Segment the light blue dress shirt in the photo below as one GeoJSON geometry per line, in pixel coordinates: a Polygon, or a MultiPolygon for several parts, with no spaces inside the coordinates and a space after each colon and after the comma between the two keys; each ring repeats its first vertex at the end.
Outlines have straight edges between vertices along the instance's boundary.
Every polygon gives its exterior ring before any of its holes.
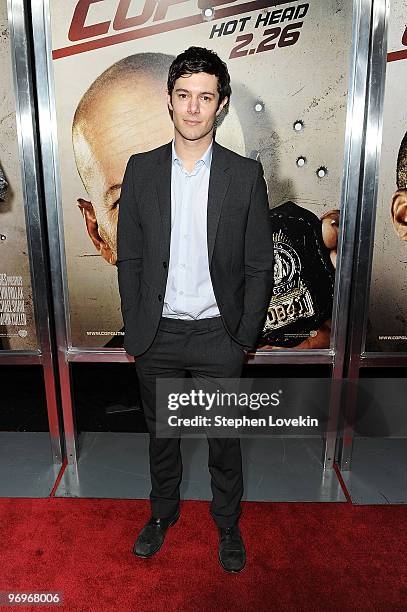
{"type": "Polygon", "coordinates": [[[171,204],[171,227],[170,256],[166,289],[162,316],[181,319],[198,319],[220,316],[213,289],[209,269],[207,241],[207,208],[209,180],[213,146],[212,141],[202,158],[195,163],[193,171],[189,174],[184,168],[182,162],[177,156],[173,139],[172,146],[171,204]]]}

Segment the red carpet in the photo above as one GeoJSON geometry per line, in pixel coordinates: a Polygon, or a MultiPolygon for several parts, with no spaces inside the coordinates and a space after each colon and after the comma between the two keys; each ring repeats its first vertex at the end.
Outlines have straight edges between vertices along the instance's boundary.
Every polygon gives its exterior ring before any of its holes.
{"type": "Polygon", "coordinates": [[[181,520],[168,533],[163,547],[156,557],[146,560],[135,558],[131,551],[137,533],[149,516],[148,501],[73,499],[50,498],[45,500],[0,499],[1,538],[0,543],[0,591],[13,590],[45,592],[62,591],[64,606],[20,606],[14,610],[125,611],[162,612],[229,611],[342,611],[353,610],[396,611],[407,610],[407,571],[406,506],[353,506],[348,503],[245,503],[241,524],[248,555],[248,564],[241,574],[229,575],[219,566],[217,558],[217,535],[206,502],[183,502],[181,520]]]}

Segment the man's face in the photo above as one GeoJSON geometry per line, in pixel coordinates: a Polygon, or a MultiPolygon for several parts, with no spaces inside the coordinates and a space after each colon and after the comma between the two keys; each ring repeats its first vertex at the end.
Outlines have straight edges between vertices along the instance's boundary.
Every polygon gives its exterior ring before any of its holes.
{"type": "Polygon", "coordinates": [[[169,109],[174,113],[172,117],[175,131],[179,133],[184,139],[194,141],[202,139],[213,130],[215,120],[228,100],[226,97],[218,107],[219,99],[219,94],[217,88],[218,78],[214,75],[201,72],[182,76],[176,80],[174,86],[171,96],[168,94],[167,99],[169,109]]]}
{"type": "Polygon", "coordinates": [[[117,239],[118,203],[123,175],[128,159],[132,154],[153,149],[170,140],[173,135],[172,125],[169,119],[165,93],[165,85],[147,76],[141,77],[117,83],[111,89],[101,94],[92,108],[91,113],[82,131],[74,135],[74,144],[75,156],[79,172],[85,184],[91,201],[80,199],[78,201],[86,222],[87,230],[95,246],[109,263],[115,264],[117,257],[117,239]]]}

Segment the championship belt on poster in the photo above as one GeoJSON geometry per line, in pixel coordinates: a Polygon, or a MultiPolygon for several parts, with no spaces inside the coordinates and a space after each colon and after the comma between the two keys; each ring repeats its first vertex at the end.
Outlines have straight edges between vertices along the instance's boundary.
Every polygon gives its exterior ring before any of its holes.
{"type": "Polygon", "coordinates": [[[289,201],[269,211],[273,230],[274,252],[274,286],[260,343],[284,347],[294,347],[311,336],[315,335],[321,324],[331,317],[333,302],[335,271],[330,259],[329,251],[324,244],[322,236],[321,222],[314,213],[289,201]]]}

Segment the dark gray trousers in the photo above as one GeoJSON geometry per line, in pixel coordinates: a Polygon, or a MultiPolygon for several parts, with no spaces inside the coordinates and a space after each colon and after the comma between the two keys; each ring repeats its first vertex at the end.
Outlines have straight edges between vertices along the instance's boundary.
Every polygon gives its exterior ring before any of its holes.
{"type": "MultiPolygon", "coordinates": [[[[152,488],[150,495],[152,514],[157,517],[167,517],[172,515],[178,510],[180,497],[179,488],[182,476],[182,461],[180,449],[180,438],[159,438],[155,436],[156,378],[184,378],[188,371],[197,383],[217,378],[240,378],[245,357],[244,349],[230,337],[223,324],[221,317],[193,320],[170,319],[162,317],[157,334],[150,348],[143,354],[135,358],[135,362],[144,412],[150,437],[149,453],[150,459],[150,471],[152,488]]],[[[211,476],[212,501],[210,509],[212,516],[219,527],[230,527],[237,521],[241,512],[240,502],[243,494],[243,484],[240,442],[238,438],[208,438],[209,450],[208,466],[211,476]]]]}

